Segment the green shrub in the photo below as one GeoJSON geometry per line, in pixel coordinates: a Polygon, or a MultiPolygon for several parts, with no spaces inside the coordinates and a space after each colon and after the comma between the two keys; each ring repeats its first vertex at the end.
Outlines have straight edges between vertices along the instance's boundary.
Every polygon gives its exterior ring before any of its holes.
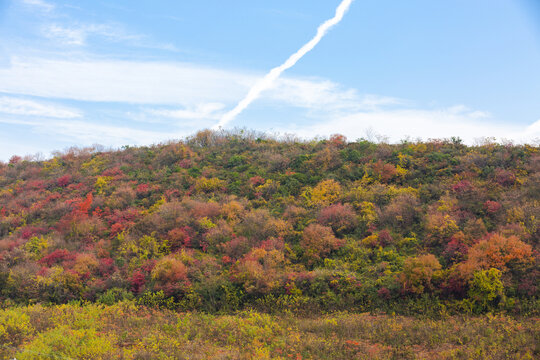
{"type": "Polygon", "coordinates": [[[105,293],[98,297],[97,302],[103,304],[107,305],[111,305],[117,302],[128,300],[133,300],[134,297],[132,293],[120,288],[113,288],[108,290],[105,293]]]}
{"type": "Polygon", "coordinates": [[[503,297],[504,286],[501,280],[501,271],[492,267],[492,269],[475,272],[469,283],[470,287],[468,293],[469,297],[474,301],[476,311],[483,311],[493,309],[503,297]]]}

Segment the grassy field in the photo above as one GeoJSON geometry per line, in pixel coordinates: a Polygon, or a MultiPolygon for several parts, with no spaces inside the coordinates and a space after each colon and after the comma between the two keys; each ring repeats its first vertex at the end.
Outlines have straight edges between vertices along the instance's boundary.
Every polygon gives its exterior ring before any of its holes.
{"type": "Polygon", "coordinates": [[[424,319],[398,316],[344,313],[307,317],[288,315],[276,316],[250,311],[229,315],[212,315],[197,313],[182,313],[138,307],[129,301],[109,306],[92,304],[77,305],[10,307],[0,310],[0,358],[35,359],[534,359],[540,356],[540,326],[537,318],[517,319],[501,315],[488,315],[477,317],[454,316],[437,319],[424,319]]]}

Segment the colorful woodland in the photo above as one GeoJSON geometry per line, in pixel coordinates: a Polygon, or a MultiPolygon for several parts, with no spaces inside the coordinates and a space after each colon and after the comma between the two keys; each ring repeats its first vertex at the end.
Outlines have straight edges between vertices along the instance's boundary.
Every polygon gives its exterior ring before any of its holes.
{"type": "Polygon", "coordinates": [[[148,147],[126,147],[114,151],[97,147],[62,151],[47,160],[15,157],[0,167],[0,357],[17,355],[17,359],[64,358],[90,359],[241,358],[453,358],[532,359],[540,355],[538,323],[540,212],[540,152],[538,146],[501,144],[488,141],[469,147],[457,139],[389,144],[364,140],[349,141],[340,135],[305,142],[290,136],[278,138],[245,130],[225,131],[202,131],[184,140],[148,147]]]}

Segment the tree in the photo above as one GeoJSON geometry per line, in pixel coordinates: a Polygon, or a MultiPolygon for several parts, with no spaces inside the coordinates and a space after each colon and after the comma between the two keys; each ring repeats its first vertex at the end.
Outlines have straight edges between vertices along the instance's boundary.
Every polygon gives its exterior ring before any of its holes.
{"type": "Polygon", "coordinates": [[[378,160],[378,161],[371,165],[371,167],[374,177],[383,183],[387,183],[391,181],[397,174],[398,176],[398,171],[394,165],[388,163],[384,163],[382,160],[378,160]]]}
{"type": "Polygon", "coordinates": [[[431,290],[433,289],[432,280],[440,275],[441,265],[436,257],[430,253],[416,257],[410,257],[405,260],[404,266],[400,278],[404,289],[409,292],[416,294],[420,294],[424,293],[425,289],[431,290]]]}
{"type": "Polygon", "coordinates": [[[312,206],[317,207],[321,207],[328,206],[338,201],[341,195],[341,185],[336,181],[332,179],[323,181],[318,184],[312,189],[310,193],[304,193],[304,196],[308,199],[308,203],[312,206]]]}
{"type": "Polygon", "coordinates": [[[343,241],[335,237],[330,227],[323,226],[318,224],[312,223],[305,228],[302,234],[302,238],[300,244],[304,251],[304,255],[309,265],[319,261],[326,256],[332,251],[337,249],[343,245],[343,241]]]}
{"type": "Polygon", "coordinates": [[[261,248],[254,248],[240,260],[236,262],[232,270],[234,280],[242,284],[247,293],[258,293],[260,294],[267,293],[276,288],[280,285],[280,277],[287,269],[287,263],[283,251],[275,249],[267,250],[261,248]]]}
{"type": "Polygon", "coordinates": [[[501,271],[491,267],[489,270],[476,271],[469,283],[469,288],[468,295],[476,304],[479,310],[486,310],[492,307],[503,295],[504,287],[501,278],[501,271]]]}
{"type": "Polygon", "coordinates": [[[356,213],[350,204],[344,204],[338,203],[324,208],[320,211],[317,219],[319,223],[326,226],[330,226],[336,233],[341,234],[347,233],[355,229],[358,223],[357,217],[356,213]]]}
{"type": "Polygon", "coordinates": [[[178,295],[188,286],[190,285],[187,274],[188,274],[188,269],[181,259],[179,259],[171,255],[164,257],[157,262],[151,273],[152,279],[156,282],[155,289],[164,291],[165,295],[169,296],[178,295]]]}
{"type": "Polygon", "coordinates": [[[459,270],[466,280],[469,278],[477,271],[486,270],[493,268],[500,270],[504,273],[510,269],[515,268],[521,265],[531,264],[534,260],[531,246],[521,241],[515,236],[506,237],[499,234],[492,234],[489,238],[481,241],[470,248],[466,262],[460,263],[459,270]]]}

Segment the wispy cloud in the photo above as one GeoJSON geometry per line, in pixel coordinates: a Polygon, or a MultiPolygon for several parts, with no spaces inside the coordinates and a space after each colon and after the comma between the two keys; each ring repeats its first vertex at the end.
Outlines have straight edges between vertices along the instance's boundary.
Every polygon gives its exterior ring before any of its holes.
{"type": "Polygon", "coordinates": [[[82,115],[80,111],[49,103],[38,102],[31,100],[5,96],[0,96],[0,113],[15,115],[42,117],[58,118],[62,119],[77,118],[81,117],[82,115]]]}
{"type": "Polygon", "coordinates": [[[68,45],[82,45],[86,42],[87,33],[84,29],[80,28],[67,28],[56,24],[53,24],[46,27],[44,31],[44,34],[47,38],[56,40],[63,44],[68,45]]]}
{"type": "Polygon", "coordinates": [[[14,125],[26,126],[30,128],[31,133],[52,136],[62,141],[79,145],[86,145],[99,144],[107,146],[117,147],[121,145],[146,145],[166,141],[176,137],[184,136],[188,134],[187,132],[173,131],[166,132],[152,131],[125,126],[98,124],[94,122],[78,120],[72,120],[68,121],[55,119],[46,121],[28,120],[13,118],[6,118],[0,117],[0,123],[14,125]]]}
{"type": "Polygon", "coordinates": [[[134,104],[180,105],[195,106],[196,104],[212,102],[229,103],[241,97],[246,88],[255,81],[255,76],[245,73],[204,67],[193,64],[179,63],[95,60],[90,59],[74,60],[64,60],[32,58],[25,59],[13,58],[9,67],[0,68],[0,91],[35,96],[91,101],[121,102],[134,104]]]}
{"type": "MultiPolygon", "coordinates": [[[[182,134],[210,125],[223,114],[224,107],[235,103],[260,78],[260,74],[243,71],[218,69],[187,63],[112,61],[88,59],[74,60],[40,59],[29,58],[24,59],[13,59],[10,66],[0,69],[0,92],[22,95],[95,102],[121,103],[124,107],[137,106],[125,116],[125,120],[135,119],[139,124],[159,122],[177,129],[182,134]]],[[[398,141],[406,136],[428,138],[459,136],[471,143],[478,137],[488,136],[526,141],[539,137],[540,124],[536,123],[529,126],[497,122],[489,112],[460,105],[449,107],[438,107],[421,106],[410,101],[389,96],[367,95],[324,79],[285,77],[276,82],[266,93],[261,103],[277,107],[293,107],[303,111],[292,125],[278,130],[298,133],[306,136],[327,135],[337,132],[343,133],[350,138],[363,137],[367,129],[389,136],[393,141],[398,141]]],[[[164,140],[168,134],[160,133],[154,137],[142,130],[129,131],[125,128],[95,137],[97,141],[118,137],[117,143],[147,144],[156,138],[164,140]]],[[[79,130],[73,128],[77,123],[72,124],[70,133],[62,134],[76,142],[82,139],[85,131],[92,132],[92,126],[81,125],[79,130]]],[[[242,122],[236,125],[277,130],[276,126],[262,124],[255,119],[242,118],[242,122]]]]}
{"type": "Polygon", "coordinates": [[[65,140],[85,145],[98,143],[103,145],[116,147],[127,144],[134,145],[146,145],[161,142],[175,137],[176,133],[144,130],[131,127],[101,124],[97,124],[93,122],[73,121],[56,121],[50,126],[36,125],[35,129],[40,132],[45,134],[58,135],[63,136],[65,140]]]}
{"type": "MultiPolygon", "coordinates": [[[[121,102],[135,104],[146,104],[184,106],[182,110],[158,110],[162,116],[184,118],[190,115],[200,117],[206,113],[210,118],[223,106],[233,103],[245,93],[257,80],[258,74],[250,72],[206,67],[195,64],[185,63],[118,61],[108,61],[91,59],[69,60],[30,58],[13,58],[9,67],[0,68],[0,91],[27,95],[88,101],[121,102]]],[[[265,94],[265,99],[312,110],[365,110],[383,106],[404,105],[407,101],[391,97],[372,95],[360,95],[355,89],[347,88],[328,80],[313,78],[309,79],[286,77],[278,80],[265,94]]]]}
{"type": "Polygon", "coordinates": [[[62,45],[77,46],[87,45],[89,39],[94,38],[100,38],[111,42],[124,43],[136,47],[140,47],[172,51],[178,51],[174,45],[170,44],[165,44],[149,40],[147,36],[139,34],[131,33],[125,29],[121,24],[77,24],[73,25],[61,24],[48,24],[43,27],[42,32],[43,36],[49,39],[57,42],[62,45]]]}
{"type": "Polygon", "coordinates": [[[77,20],[64,11],[67,8],[81,9],[71,4],[63,4],[58,7],[51,3],[41,0],[18,0],[29,10],[42,12],[41,16],[36,24],[38,31],[40,37],[44,37],[61,46],[81,46],[88,45],[89,40],[93,38],[104,40],[112,42],[123,43],[128,46],[141,48],[156,49],[174,52],[180,51],[173,44],[159,42],[145,34],[136,33],[128,29],[126,25],[122,23],[93,23],[77,20]]]}
{"type": "Polygon", "coordinates": [[[50,12],[54,10],[56,7],[52,4],[42,0],[21,0],[21,2],[25,5],[33,7],[43,11],[50,12]]]}
{"type": "Polygon", "coordinates": [[[352,139],[365,138],[374,133],[388,138],[393,143],[407,138],[434,139],[448,138],[454,136],[462,138],[466,143],[473,144],[477,138],[493,137],[499,140],[507,139],[519,142],[535,142],[540,136],[540,120],[529,126],[507,124],[488,119],[478,119],[477,112],[466,110],[458,112],[454,106],[450,108],[426,109],[397,109],[391,110],[383,109],[361,112],[354,112],[346,115],[314,119],[311,124],[291,126],[276,130],[283,132],[293,132],[308,138],[319,136],[324,137],[334,133],[341,133],[352,139]]]}
{"type": "Polygon", "coordinates": [[[282,78],[278,80],[272,88],[264,95],[268,98],[284,102],[293,106],[305,108],[315,111],[322,111],[326,112],[343,110],[347,112],[365,110],[373,110],[385,106],[407,105],[407,101],[393,97],[374,95],[370,94],[366,95],[360,95],[356,89],[346,88],[334,82],[321,79],[282,78]]]}
{"type": "Polygon", "coordinates": [[[182,109],[170,110],[172,109],[148,109],[147,112],[152,115],[162,116],[165,117],[182,120],[187,119],[218,119],[221,115],[220,111],[225,107],[225,104],[219,103],[204,103],[202,104],[198,104],[195,106],[182,109]]]}

